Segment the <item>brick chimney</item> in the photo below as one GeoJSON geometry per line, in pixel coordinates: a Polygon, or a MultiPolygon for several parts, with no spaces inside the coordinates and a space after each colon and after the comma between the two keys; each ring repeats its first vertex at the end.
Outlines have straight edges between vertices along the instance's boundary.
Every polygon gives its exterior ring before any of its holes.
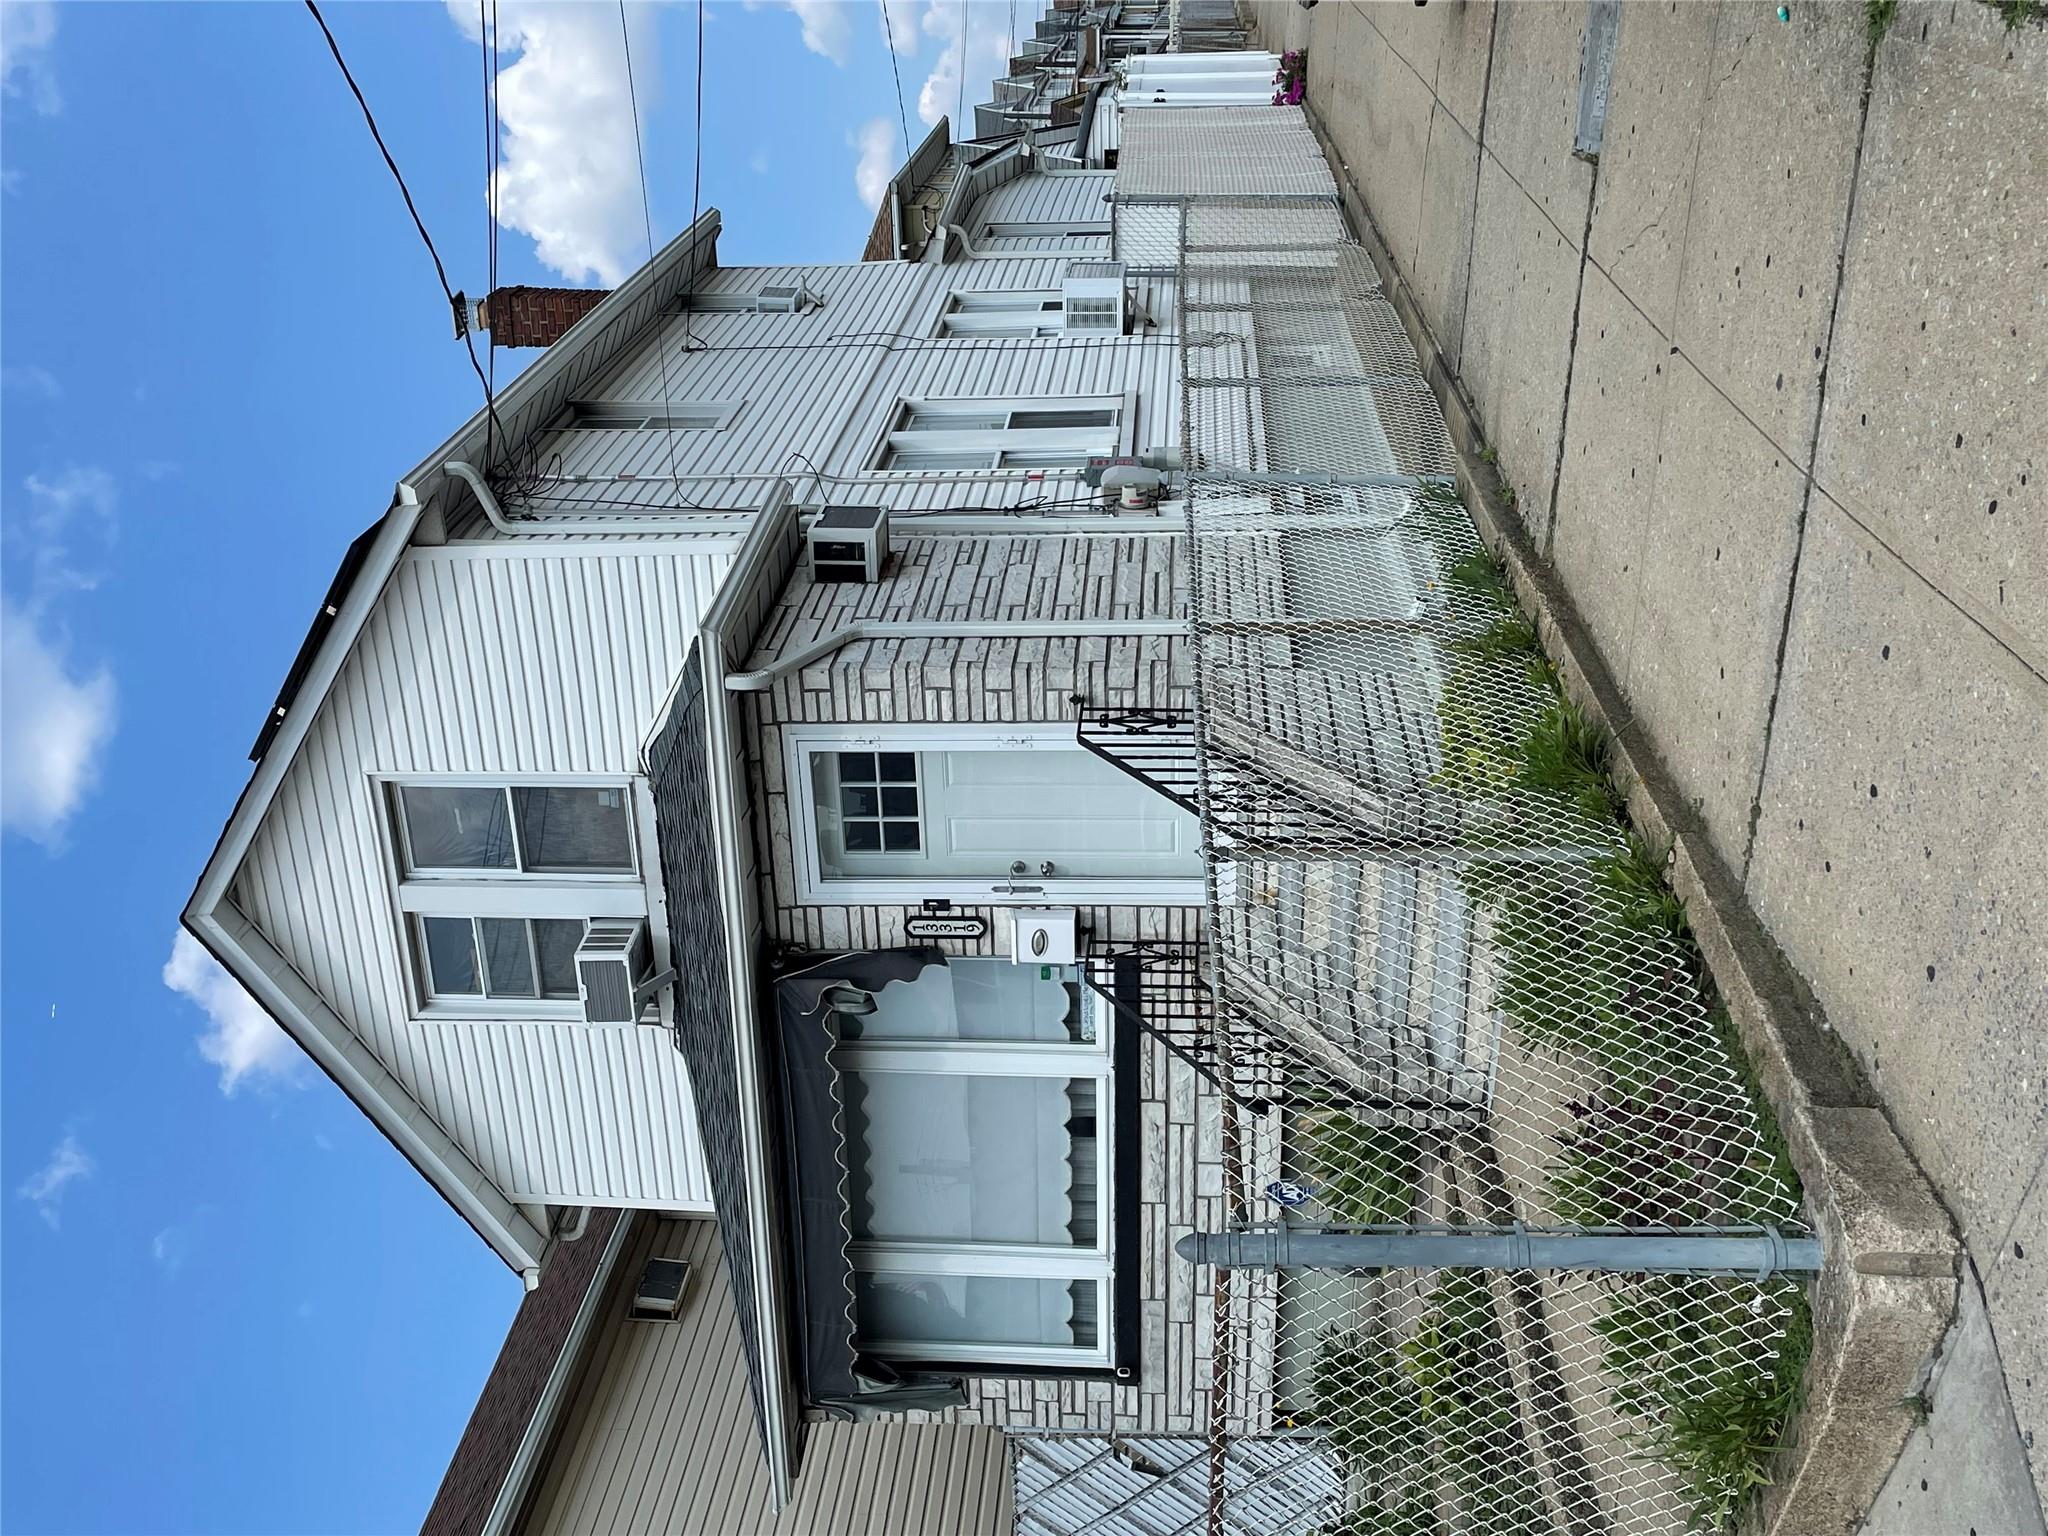
{"type": "Polygon", "coordinates": [[[546,347],[556,341],[610,292],[598,289],[521,286],[499,287],[475,305],[476,327],[489,333],[494,347],[546,347]]]}

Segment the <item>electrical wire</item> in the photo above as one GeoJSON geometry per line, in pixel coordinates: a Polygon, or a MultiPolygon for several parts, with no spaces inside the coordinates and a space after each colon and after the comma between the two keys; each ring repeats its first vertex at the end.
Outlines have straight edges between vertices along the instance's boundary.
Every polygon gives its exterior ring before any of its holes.
{"type": "MultiPolygon", "coordinates": [[[[619,0],[619,16],[643,213],[643,221],[650,262],[655,258],[655,248],[651,220],[651,205],[646,174],[641,126],[638,114],[625,0],[619,0]]],[[[680,497],[680,478],[677,464],[664,326],[657,323],[655,331],[662,389],[664,434],[671,482],[676,494],[680,497]]]]}
{"type": "Polygon", "coordinates": [[[960,126],[964,118],[964,103],[968,32],[968,0],[961,0],[960,27],[960,50],[954,136],[956,141],[972,136],[963,133],[960,126]]]}
{"type": "MultiPolygon", "coordinates": [[[[497,291],[498,261],[498,153],[499,137],[495,89],[497,62],[495,0],[484,0],[479,0],[480,56],[483,73],[483,108],[487,186],[486,297],[497,291]]],[[[484,470],[489,473],[495,459],[495,410],[488,414],[484,470]]],[[[495,343],[486,343],[486,397],[495,398],[495,343]]]]}
{"type": "MultiPolygon", "coordinates": [[[[316,1],[302,0],[320,29],[330,51],[361,111],[372,138],[397,185],[417,231],[431,259],[452,315],[457,310],[457,300],[441,258],[425,225],[402,173],[386,143],[372,111],[316,1]]],[[[485,405],[490,423],[496,428],[495,403],[490,381],[476,352],[473,335],[465,334],[469,359],[485,396],[485,405]]]]}
{"type": "Polygon", "coordinates": [[[879,0],[885,28],[885,34],[895,82],[896,99],[902,131],[906,165],[912,152],[898,58],[893,39],[893,32],[888,9],[889,0],[879,0]]]}

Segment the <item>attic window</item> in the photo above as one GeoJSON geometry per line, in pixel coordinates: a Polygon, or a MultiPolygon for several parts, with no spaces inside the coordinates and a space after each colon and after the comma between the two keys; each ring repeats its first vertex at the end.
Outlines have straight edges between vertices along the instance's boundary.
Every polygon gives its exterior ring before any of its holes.
{"type": "Polygon", "coordinates": [[[648,1260],[635,1289],[629,1317],[639,1321],[672,1322],[680,1318],[690,1270],[687,1261],[667,1258],[653,1258],[648,1260]]]}
{"type": "Polygon", "coordinates": [[[742,405],[740,401],[695,401],[643,402],[573,401],[560,425],[564,429],[582,431],[654,430],[713,430],[728,427],[742,405]]]}
{"type": "Polygon", "coordinates": [[[729,290],[693,293],[687,296],[687,303],[678,302],[678,310],[685,308],[694,313],[802,313],[822,307],[824,300],[822,296],[799,284],[775,284],[752,290],[729,290]]]}

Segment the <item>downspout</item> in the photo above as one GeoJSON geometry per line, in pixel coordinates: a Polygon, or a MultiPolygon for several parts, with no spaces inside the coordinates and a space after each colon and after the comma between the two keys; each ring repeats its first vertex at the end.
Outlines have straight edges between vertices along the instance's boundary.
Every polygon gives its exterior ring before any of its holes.
{"type": "Polygon", "coordinates": [[[1184,638],[1192,634],[1189,622],[1183,619],[990,621],[969,619],[957,621],[908,621],[860,620],[825,634],[761,669],[725,675],[725,688],[735,692],[758,692],[770,688],[779,679],[853,643],[878,640],[968,638],[1108,638],[1158,636],[1184,638]]]}
{"type": "Polygon", "coordinates": [[[1073,150],[1074,157],[1086,163],[1089,153],[1089,143],[1098,103],[1103,90],[1110,84],[1110,79],[1106,77],[1096,81],[1090,88],[1083,103],[1073,150]]]}
{"type": "Polygon", "coordinates": [[[570,1243],[578,1241],[585,1235],[593,1209],[586,1205],[576,1209],[566,1226],[558,1226],[554,1236],[559,1242],[570,1243]]]}

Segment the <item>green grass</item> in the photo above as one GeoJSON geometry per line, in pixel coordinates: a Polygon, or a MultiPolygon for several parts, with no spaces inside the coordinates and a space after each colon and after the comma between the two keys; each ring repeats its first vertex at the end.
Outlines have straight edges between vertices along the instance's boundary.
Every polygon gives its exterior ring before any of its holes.
{"type": "Polygon", "coordinates": [[[1864,8],[1867,34],[1870,45],[1874,47],[1881,44],[1894,22],[1899,8],[1899,0],[1865,0],[1864,8]]]}
{"type": "Polygon", "coordinates": [[[1703,1277],[1668,1276],[1637,1279],[1618,1288],[1594,1328],[1602,1337],[1606,1367],[1619,1383],[1611,1397],[1616,1407],[1649,1423],[1637,1440],[1644,1450],[1675,1470],[1698,1530],[1728,1529],[1757,1490],[1770,1481],[1769,1463],[1783,1442],[1785,1426],[1800,1404],[1812,1339],[1810,1308],[1803,1285],[1785,1277],[1762,1293],[1767,1307],[1781,1313],[1782,1335],[1768,1372],[1749,1369],[1760,1320],[1752,1308],[1758,1294],[1752,1283],[1703,1277]],[[1702,1375],[1694,1362],[1717,1357],[1730,1363],[1702,1375]]]}
{"type": "Polygon", "coordinates": [[[1620,821],[1625,802],[1608,771],[1610,743],[1605,727],[1569,698],[1560,697],[1539,715],[1522,743],[1523,763],[1516,782],[1525,787],[1556,793],[1587,819],[1605,824],[1620,821]]]}
{"type": "Polygon", "coordinates": [[[1375,1127],[1342,1110],[1302,1111],[1295,1122],[1298,1139],[1296,1155],[1305,1178],[1316,1186],[1316,1197],[1331,1225],[1372,1226],[1406,1223],[1414,1212],[1427,1137],[1412,1127],[1375,1127]]]}
{"type": "Polygon", "coordinates": [[[2008,32],[2017,31],[2022,25],[2030,23],[2039,24],[2048,23],[2048,4],[2044,4],[2044,0],[1981,0],[2001,17],[2008,32]]]}
{"type": "Polygon", "coordinates": [[[1664,871],[1671,855],[1669,842],[1658,852],[1632,830],[1627,833],[1625,848],[1594,861],[1594,879],[1613,905],[1617,921],[1639,932],[1667,936],[1684,953],[1694,948],[1683,902],[1666,882],[1664,871]]]}

